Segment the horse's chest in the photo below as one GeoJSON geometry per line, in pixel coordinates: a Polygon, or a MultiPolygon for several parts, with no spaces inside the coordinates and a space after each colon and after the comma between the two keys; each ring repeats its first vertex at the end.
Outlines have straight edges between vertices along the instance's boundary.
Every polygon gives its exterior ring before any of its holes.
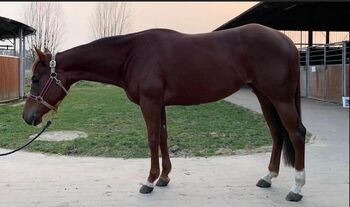
{"type": "Polygon", "coordinates": [[[134,92],[125,90],[125,92],[129,100],[136,104],[139,104],[139,96],[135,94],[137,93],[134,92]]]}

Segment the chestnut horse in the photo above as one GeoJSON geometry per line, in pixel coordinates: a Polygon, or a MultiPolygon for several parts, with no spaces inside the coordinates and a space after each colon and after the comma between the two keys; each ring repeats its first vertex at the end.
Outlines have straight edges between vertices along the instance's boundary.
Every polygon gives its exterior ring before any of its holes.
{"type": "Polygon", "coordinates": [[[33,73],[30,98],[26,100],[24,108],[23,117],[28,124],[35,125],[40,123],[44,114],[57,108],[60,101],[62,101],[71,85],[78,81],[83,80],[93,81],[115,85],[124,89],[129,99],[140,106],[146,125],[148,134],[148,142],[151,153],[151,166],[148,178],[140,189],[140,193],[151,193],[154,187],[153,183],[158,179],[156,186],[166,186],[170,180],[168,175],[171,170],[171,163],[169,158],[167,140],[166,111],[164,106],[175,105],[196,105],[220,100],[234,93],[246,84],[250,85],[257,96],[273,139],[273,147],[267,174],[258,181],[257,186],[262,187],[270,187],[272,178],[278,176],[282,147],[286,163],[295,167],[295,182],[287,196],[287,200],[296,201],[302,199],[301,188],[305,183],[304,162],[304,141],[306,130],[302,123],[300,114],[299,63],[299,53],[291,40],[279,31],[257,24],[249,24],[244,26],[226,30],[200,34],[183,34],[175,31],[164,29],[153,29],[132,34],[103,38],[53,55],[47,50],[43,52],[36,50],[37,58],[33,66],[33,73]],[[162,163],[162,170],[160,174],[159,157],[159,146],[161,151],[162,163]]]}

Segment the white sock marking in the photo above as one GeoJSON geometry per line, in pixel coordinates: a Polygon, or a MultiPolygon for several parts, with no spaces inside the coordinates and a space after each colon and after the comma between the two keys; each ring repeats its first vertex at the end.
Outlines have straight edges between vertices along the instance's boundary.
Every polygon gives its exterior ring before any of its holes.
{"type": "Polygon", "coordinates": [[[154,184],[152,183],[147,180],[145,183],[140,183],[143,185],[150,187],[150,188],[154,188],[154,184]]]}
{"type": "Polygon", "coordinates": [[[275,172],[269,171],[269,173],[263,177],[262,178],[262,179],[271,184],[272,182],[271,183],[272,178],[274,178],[278,176],[279,175],[275,172]]]}
{"type": "Polygon", "coordinates": [[[305,184],[305,172],[304,170],[300,171],[296,170],[295,173],[295,184],[292,186],[291,191],[294,193],[302,195],[301,194],[301,189],[305,184]]]}

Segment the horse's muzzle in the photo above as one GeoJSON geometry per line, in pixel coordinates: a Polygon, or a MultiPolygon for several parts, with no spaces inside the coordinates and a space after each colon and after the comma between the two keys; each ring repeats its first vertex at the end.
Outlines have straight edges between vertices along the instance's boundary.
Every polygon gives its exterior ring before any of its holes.
{"type": "Polygon", "coordinates": [[[28,125],[35,126],[41,123],[42,122],[42,118],[40,117],[35,113],[30,114],[29,116],[25,116],[24,112],[22,115],[22,116],[24,120],[28,125]]]}

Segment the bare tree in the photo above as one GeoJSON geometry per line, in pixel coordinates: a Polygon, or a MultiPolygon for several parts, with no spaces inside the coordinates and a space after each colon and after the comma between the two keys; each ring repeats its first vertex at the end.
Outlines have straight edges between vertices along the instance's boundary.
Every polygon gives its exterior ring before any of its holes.
{"type": "Polygon", "coordinates": [[[35,35],[27,37],[29,49],[33,52],[31,52],[30,59],[34,60],[35,55],[34,46],[42,50],[42,51],[47,48],[54,53],[58,50],[62,43],[63,33],[63,21],[64,23],[62,6],[58,3],[44,2],[32,2],[24,8],[24,15],[25,23],[37,30],[36,31],[35,35]]]}
{"type": "Polygon", "coordinates": [[[127,16],[128,10],[128,4],[124,2],[111,2],[107,3],[98,3],[96,7],[95,11],[91,24],[92,31],[94,38],[98,39],[99,38],[112,36],[119,35],[125,33],[127,28],[128,14],[127,16]]]}

